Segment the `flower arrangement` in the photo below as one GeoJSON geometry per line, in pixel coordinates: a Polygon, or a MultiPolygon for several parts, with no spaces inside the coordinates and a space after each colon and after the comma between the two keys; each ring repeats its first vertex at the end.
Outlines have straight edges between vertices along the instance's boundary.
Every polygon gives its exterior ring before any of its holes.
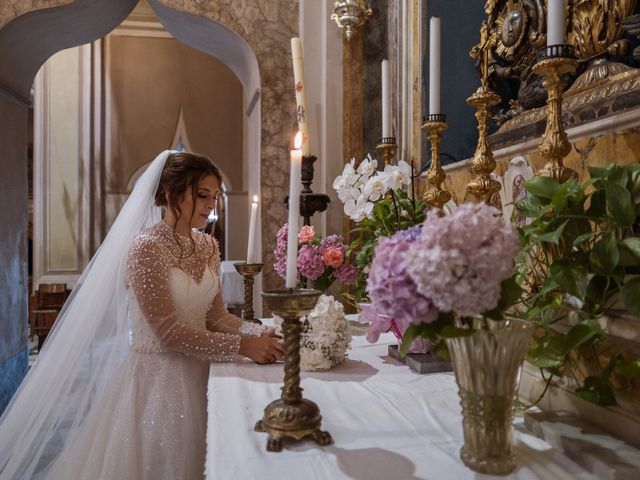
{"type": "MultiPolygon", "coordinates": [[[[314,288],[325,292],[336,279],[344,284],[353,283],[357,275],[356,267],[347,263],[347,248],[340,235],[330,235],[323,239],[319,238],[312,226],[302,226],[298,234],[298,248],[297,265],[300,276],[313,282],[314,288]]],[[[274,253],[276,259],[274,267],[279,276],[286,279],[287,244],[288,224],[284,224],[278,232],[276,246],[274,253]]]]}
{"type": "Polygon", "coordinates": [[[502,319],[505,310],[513,306],[522,294],[513,275],[514,259],[519,251],[519,241],[515,227],[502,219],[497,209],[483,204],[463,204],[453,209],[450,215],[442,216],[432,209],[421,226],[396,233],[389,238],[381,239],[376,247],[368,279],[367,291],[376,312],[399,320],[409,326],[403,334],[401,354],[406,354],[410,346],[416,338],[423,337],[433,342],[437,353],[446,356],[443,339],[448,337],[468,335],[473,332],[471,319],[475,317],[502,319]]]}
{"type": "MultiPolygon", "coordinates": [[[[303,332],[301,336],[300,361],[300,368],[305,371],[327,370],[341,364],[347,357],[347,352],[351,342],[351,336],[348,330],[349,326],[345,316],[342,304],[330,296],[322,294],[313,310],[303,319],[303,332]]],[[[281,325],[282,319],[274,315],[276,324],[281,325]]]]}
{"type": "Polygon", "coordinates": [[[358,268],[358,273],[350,299],[355,303],[367,300],[367,277],[378,238],[390,236],[397,232],[419,224],[425,219],[426,204],[408,193],[409,188],[414,189],[412,168],[407,162],[400,160],[397,165],[388,165],[382,170],[378,170],[378,162],[369,155],[356,168],[354,159],[346,164],[341,175],[334,180],[333,186],[344,205],[344,212],[350,219],[359,225],[351,230],[353,237],[349,249],[358,268]]]}

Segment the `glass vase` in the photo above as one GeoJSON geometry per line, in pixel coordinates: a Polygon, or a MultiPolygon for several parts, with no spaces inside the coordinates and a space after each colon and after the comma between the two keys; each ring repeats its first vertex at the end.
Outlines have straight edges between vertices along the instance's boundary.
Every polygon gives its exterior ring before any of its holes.
{"type": "Polygon", "coordinates": [[[520,380],[521,369],[533,330],[533,324],[517,319],[509,319],[502,321],[489,320],[478,323],[480,327],[471,336],[446,339],[451,358],[461,401],[463,420],[464,444],[460,452],[460,456],[465,465],[475,471],[487,474],[506,475],[516,468],[516,459],[512,447],[512,426],[517,388],[520,380]]]}

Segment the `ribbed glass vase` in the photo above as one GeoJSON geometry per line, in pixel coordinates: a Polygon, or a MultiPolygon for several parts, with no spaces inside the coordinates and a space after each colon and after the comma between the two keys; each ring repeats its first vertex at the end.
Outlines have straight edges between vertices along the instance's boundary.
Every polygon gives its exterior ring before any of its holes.
{"type": "Polygon", "coordinates": [[[512,449],[512,426],[517,388],[519,383],[522,364],[528,348],[530,338],[533,332],[533,324],[517,319],[507,319],[503,321],[487,321],[471,336],[448,339],[446,341],[450,353],[461,400],[463,419],[464,444],[460,452],[461,458],[465,465],[475,471],[488,474],[506,475],[516,468],[516,458],[512,449]]]}

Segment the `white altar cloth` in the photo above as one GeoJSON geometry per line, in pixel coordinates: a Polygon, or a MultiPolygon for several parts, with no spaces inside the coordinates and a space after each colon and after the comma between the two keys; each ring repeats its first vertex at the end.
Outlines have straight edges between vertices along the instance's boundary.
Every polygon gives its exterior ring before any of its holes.
{"type": "MultiPolygon", "coordinates": [[[[275,453],[266,451],[267,434],[252,431],[256,421],[262,418],[264,406],[279,397],[283,378],[283,363],[263,366],[248,362],[212,364],[209,378],[206,480],[239,480],[248,479],[283,480],[291,479],[318,480],[354,479],[373,480],[495,478],[476,473],[466,468],[458,456],[462,441],[461,415],[455,380],[452,373],[419,375],[387,355],[387,346],[396,340],[388,333],[375,345],[367,344],[363,336],[355,336],[347,363],[326,372],[301,372],[303,395],[319,405],[323,419],[321,427],[331,433],[335,443],[327,447],[320,447],[310,440],[296,444],[285,444],[284,451],[275,453]]],[[[509,478],[526,479],[585,479],[594,477],[545,442],[523,431],[516,420],[515,436],[518,467],[509,478]]]]}

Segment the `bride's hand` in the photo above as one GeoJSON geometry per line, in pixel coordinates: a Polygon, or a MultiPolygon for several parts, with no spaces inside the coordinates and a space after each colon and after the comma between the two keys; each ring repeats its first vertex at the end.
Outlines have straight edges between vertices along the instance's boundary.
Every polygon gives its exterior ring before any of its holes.
{"type": "Polygon", "coordinates": [[[259,337],[242,337],[240,343],[240,348],[238,353],[249,358],[255,362],[260,364],[271,363],[283,357],[284,353],[283,347],[278,337],[274,336],[263,336],[259,337]]]}
{"type": "Polygon", "coordinates": [[[263,337],[269,337],[282,338],[281,336],[276,333],[276,329],[272,327],[268,327],[270,328],[265,329],[261,335],[263,337]]]}

